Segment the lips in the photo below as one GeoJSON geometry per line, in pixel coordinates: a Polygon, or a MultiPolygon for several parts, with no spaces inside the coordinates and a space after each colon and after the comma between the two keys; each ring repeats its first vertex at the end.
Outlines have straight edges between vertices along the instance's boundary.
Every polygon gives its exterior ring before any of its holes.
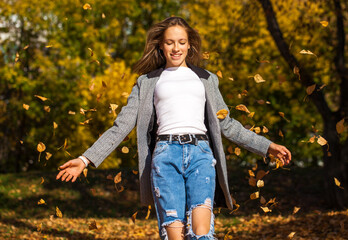
{"type": "Polygon", "coordinates": [[[170,55],[173,60],[177,60],[180,59],[180,58],[182,54],[170,54],[170,55]]]}

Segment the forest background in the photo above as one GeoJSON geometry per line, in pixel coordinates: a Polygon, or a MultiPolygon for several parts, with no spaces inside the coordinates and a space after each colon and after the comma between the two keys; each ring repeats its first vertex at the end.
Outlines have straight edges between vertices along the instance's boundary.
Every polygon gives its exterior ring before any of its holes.
{"type": "MultiPolygon", "coordinates": [[[[276,160],[268,166],[263,163],[263,159],[224,139],[224,145],[230,170],[253,168],[257,165],[288,172],[286,176],[291,178],[291,169],[299,168],[318,173],[316,183],[325,189],[323,198],[328,208],[346,209],[347,203],[348,136],[347,131],[348,97],[348,79],[347,64],[345,59],[347,30],[348,5],[346,1],[302,0],[291,1],[209,0],[184,1],[180,0],[145,1],[137,0],[124,0],[120,1],[98,0],[83,1],[77,0],[1,0],[0,8],[0,173],[54,172],[60,164],[81,154],[106,130],[112,125],[117,114],[126,103],[130,91],[138,76],[131,71],[132,66],[141,56],[144,48],[146,32],[152,24],[171,16],[180,16],[187,20],[202,36],[202,67],[219,75],[221,92],[230,109],[232,117],[240,121],[245,127],[289,148],[293,155],[292,165],[284,170],[276,160]]],[[[133,169],[136,176],[137,161],[136,134],[134,130],[98,169],[133,169]]],[[[256,187],[253,178],[250,172],[247,177],[250,185],[256,187]]]]}

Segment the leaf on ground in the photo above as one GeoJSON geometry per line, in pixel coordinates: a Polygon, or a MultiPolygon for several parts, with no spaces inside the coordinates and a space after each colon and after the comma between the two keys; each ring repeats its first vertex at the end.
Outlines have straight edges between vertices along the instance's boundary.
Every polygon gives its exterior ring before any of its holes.
{"type": "Polygon", "coordinates": [[[252,112],[248,114],[249,119],[250,118],[254,118],[253,117],[255,113],[256,112],[252,112]]]}
{"type": "Polygon", "coordinates": [[[288,235],[288,239],[292,239],[294,236],[296,232],[292,232],[288,235]]]}
{"type": "Polygon", "coordinates": [[[268,133],[269,131],[267,127],[263,126],[262,132],[264,133],[268,133]]]}
{"type": "Polygon", "coordinates": [[[100,231],[102,228],[103,227],[94,220],[93,221],[89,223],[89,230],[95,230],[100,231]]]}
{"type": "Polygon", "coordinates": [[[249,180],[249,185],[255,187],[256,185],[256,179],[254,177],[250,177],[249,180]]]}

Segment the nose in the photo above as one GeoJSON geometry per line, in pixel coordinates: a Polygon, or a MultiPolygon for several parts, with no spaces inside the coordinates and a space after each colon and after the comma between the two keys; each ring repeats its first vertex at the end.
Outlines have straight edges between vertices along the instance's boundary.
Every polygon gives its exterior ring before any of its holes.
{"type": "Polygon", "coordinates": [[[175,52],[179,51],[179,47],[178,43],[175,43],[174,46],[173,51],[175,52]]]}

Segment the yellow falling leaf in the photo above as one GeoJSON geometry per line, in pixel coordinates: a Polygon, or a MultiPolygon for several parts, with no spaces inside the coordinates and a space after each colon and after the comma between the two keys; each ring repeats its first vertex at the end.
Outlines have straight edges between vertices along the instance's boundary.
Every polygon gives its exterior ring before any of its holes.
{"type": "Polygon", "coordinates": [[[134,170],[132,170],[132,173],[135,175],[139,174],[138,173],[138,171],[134,170]]]}
{"type": "Polygon", "coordinates": [[[315,136],[314,136],[310,138],[308,142],[313,143],[314,143],[315,139],[315,136]]]}
{"type": "Polygon", "coordinates": [[[267,127],[263,126],[262,132],[264,133],[268,133],[269,131],[267,127]]]}
{"type": "Polygon", "coordinates": [[[226,109],[223,109],[219,110],[216,114],[218,119],[225,119],[228,114],[228,111],[226,109]]]}
{"type": "Polygon", "coordinates": [[[82,108],[80,108],[80,114],[84,115],[86,114],[84,113],[88,111],[82,108]]]}
{"type": "Polygon", "coordinates": [[[293,213],[291,214],[296,214],[300,209],[300,207],[296,207],[296,205],[293,210],[293,213]]]}
{"type": "Polygon", "coordinates": [[[256,83],[260,83],[265,82],[265,81],[260,74],[257,74],[253,77],[256,83]]]}
{"type": "Polygon", "coordinates": [[[95,62],[96,63],[99,65],[100,65],[100,62],[97,60],[95,59],[91,61],[91,63],[95,62]]]}
{"type": "Polygon", "coordinates": [[[62,213],[58,207],[56,205],[56,216],[62,218],[63,217],[62,213]]]}
{"type": "Polygon", "coordinates": [[[264,207],[260,206],[260,207],[265,213],[272,212],[272,210],[267,207],[264,207]]]}
{"type": "Polygon", "coordinates": [[[68,114],[73,115],[77,114],[75,113],[77,112],[71,111],[69,110],[68,114]]]}
{"type": "Polygon", "coordinates": [[[259,127],[255,127],[254,130],[255,133],[259,134],[261,132],[261,128],[259,127]]]}
{"type": "Polygon", "coordinates": [[[236,147],[234,151],[234,152],[238,157],[240,155],[241,151],[241,149],[237,147],[236,147]]]}
{"type": "Polygon", "coordinates": [[[58,126],[59,125],[55,122],[53,122],[53,127],[55,130],[58,126]]]}
{"type": "Polygon", "coordinates": [[[231,81],[234,81],[234,78],[232,77],[227,78],[231,81]]]}
{"type": "Polygon", "coordinates": [[[329,23],[328,21],[320,21],[320,23],[323,27],[327,27],[329,23]]]}
{"type": "Polygon", "coordinates": [[[20,141],[20,142],[23,146],[23,141],[21,140],[20,141]]]}
{"type": "Polygon", "coordinates": [[[93,119],[91,118],[84,121],[85,122],[80,122],[80,125],[85,125],[89,124],[89,122],[93,119]]]}
{"type": "Polygon", "coordinates": [[[147,215],[146,215],[145,219],[147,220],[149,218],[151,211],[151,205],[148,205],[147,215]]]}
{"type": "Polygon", "coordinates": [[[223,78],[222,73],[220,70],[218,71],[216,72],[218,73],[216,73],[218,77],[223,78]]]}
{"type": "Polygon", "coordinates": [[[19,54],[20,53],[16,52],[15,62],[18,62],[19,58],[19,54]]]}
{"type": "Polygon", "coordinates": [[[264,181],[262,180],[258,180],[257,183],[257,187],[259,188],[264,187],[264,181]]]}
{"type": "Polygon", "coordinates": [[[208,58],[209,60],[210,54],[209,52],[205,52],[202,54],[202,58],[207,60],[208,58]]]}
{"type": "Polygon", "coordinates": [[[255,177],[255,175],[253,171],[252,170],[248,170],[249,176],[251,177],[255,177]]]}
{"type": "Polygon", "coordinates": [[[288,236],[287,238],[290,239],[292,239],[294,236],[296,232],[291,232],[288,236]]]}
{"type": "Polygon", "coordinates": [[[90,51],[90,56],[92,57],[94,54],[92,49],[90,48],[87,49],[90,51]]]}
{"type": "Polygon", "coordinates": [[[86,10],[92,10],[92,8],[90,4],[86,3],[83,5],[83,9],[86,10]]]}
{"type": "Polygon", "coordinates": [[[112,111],[114,116],[116,117],[116,111],[115,111],[118,107],[118,105],[116,104],[110,104],[110,107],[112,111]]]}
{"type": "Polygon", "coordinates": [[[86,179],[87,177],[88,169],[86,168],[84,168],[83,173],[85,177],[86,179]]]}
{"type": "Polygon", "coordinates": [[[300,51],[300,55],[301,54],[313,55],[317,57],[314,53],[308,50],[303,49],[303,50],[300,51]]]}
{"type": "Polygon", "coordinates": [[[336,130],[338,134],[341,134],[344,130],[344,117],[343,119],[338,122],[337,122],[336,126],[336,130]]]}
{"type": "Polygon", "coordinates": [[[38,202],[38,205],[45,204],[47,203],[42,199],[41,198],[38,202]]]}
{"type": "Polygon", "coordinates": [[[106,17],[104,13],[102,13],[102,18],[105,19],[105,17],[106,17]]]}
{"type": "Polygon", "coordinates": [[[53,47],[53,45],[46,45],[45,48],[49,48],[53,47]]]}
{"type": "Polygon", "coordinates": [[[114,183],[116,184],[120,182],[121,182],[122,178],[121,176],[122,172],[119,172],[114,178],[114,183]]]}
{"type": "Polygon", "coordinates": [[[125,98],[128,98],[129,97],[129,93],[127,92],[122,92],[121,96],[125,98]]]}
{"type": "Polygon", "coordinates": [[[133,222],[134,223],[135,223],[136,217],[138,212],[136,211],[132,216],[131,218],[133,222]]]}
{"type": "Polygon", "coordinates": [[[48,152],[46,152],[46,158],[45,156],[46,160],[49,160],[51,158],[52,154],[48,152]]]}
{"type": "Polygon", "coordinates": [[[40,142],[39,142],[37,146],[37,151],[41,153],[41,152],[45,151],[46,147],[44,143],[40,142]]]}
{"type": "Polygon", "coordinates": [[[316,84],[314,84],[312,85],[307,87],[306,90],[307,95],[311,95],[315,89],[316,88],[316,84]]]}
{"type": "Polygon", "coordinates": [[[259,192],[255,192],[250,195],[250,199],[254,200],[255,199],[259,198],[259,192]]]}
{"type": "Polygon", "coordinates": [[[252,112],[248,114],[249,119],[250,118],[254,118],[253,117],[255,113],[256,112],[252,112]]]}
{"type": "Polygon", "coordinates": [[[123,154],[124,153],[126,153],[124,154],[129,153],[129,148],[125,146],[124,147],[123,146],[121,150],[123,154]]]}
{"type": "Polygon", "coordinates": [[[28,110],[30,106],[26,104],[23,104],[23,108],[26,110],[28,110]]]}
{"type": "Polygon", "coordinates": [[[336,178],[334,176],[334,179],[335,185],[342,189],[344,189],[341,185],[340,181],[336,178]]]}
{"type": "Polygon", "coordinates": [[[326,139],[320,136],[319,136],[317,140],[318,144],[320,144],[322,146],[326,145],[327,143],[326,139]]]}
{"type": "Polygon", "coordinates": [[[241,104],[237,105],[235,108],[238,110],[243,111],[249,113],[250,113],[250,112],[245,105],[241,104]]]}
{"type": "Polygon", "coordinates": [[[37,95],[33,95],[36,97],[43,101],[49,100],[48,99],[48,98],[41,96],[37,95]]]}
{"type": "Polygon", "coordinates": [[[25,50],[29,48],[29,45],[27,45],[22,49],[25,50]]]}
{"type": "Polygon", "coordinates": [[[40,184],[42,184],[44,182],[44,178],[42,177],[41,176],[41,180],[40,184]]]}
{"type": "Polygon", "coordinates": [[[284,137],[284,136],[281,130],[279,130],[279,134],[278,132],[279,136],[281,136],[283,139],[284,137]]]}
{"type": "Polygon", "coordinates": [[[296,65],[293,70],[294,74],[298,76],[300,81],[300,70],[296,65]]]}
{"type": "Polygon", "coordinates": [[[44,106],[44,110],[47,112],[51,112],[49,111],[51,110],[49,106],[44,106]]]}

